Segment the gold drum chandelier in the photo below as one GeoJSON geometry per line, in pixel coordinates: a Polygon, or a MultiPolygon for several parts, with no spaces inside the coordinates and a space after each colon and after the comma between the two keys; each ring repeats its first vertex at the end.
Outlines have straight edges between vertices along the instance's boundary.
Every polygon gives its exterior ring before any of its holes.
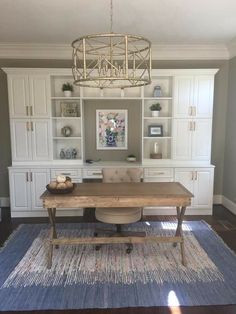
{"type": "Polygon", "coordinates": [[[73,64],[72,69],[74,80],[74,84],[79,86],[101,88],[119,88],[123,89],[129,87],[143,86],[151,83],[151,42],[147,39],[141,36],[126,34],[118,34],[112,32],[113,5],[112,0],[110,0],[110,18],[111,26],[110,33],[89,35],[78,38],[72,42],[73,52],[73,64]]]}

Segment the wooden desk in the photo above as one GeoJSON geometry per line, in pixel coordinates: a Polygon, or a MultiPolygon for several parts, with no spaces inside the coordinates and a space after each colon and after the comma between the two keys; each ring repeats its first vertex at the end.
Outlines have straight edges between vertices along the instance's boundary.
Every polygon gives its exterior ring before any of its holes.
{"type": "Polygon", "coordinates": [[[144,243],[152,241],[161,242],[167,242],[180,243],[182,262],[184,266],[186,263],[184,249],[184,241],[182,233],[182,223],[186,207],[191,204],[192,193],[191,193],[179,183],[175,182],[159,183],[144,182],[138,183],[81,183],[76,186],[72,193],[66,194],[52,194],[46,190],[41,197],[43,201],[43,207],[47,208],[51,227],[51,231],[48,258],[48,268],[50,268],[52,263],[53,246],[69,244],[94,244],[117,243],[144,243]],[[175,206],[177,210],[177,218],[178,222],[175,236],[169,237],[148,236],[144,237],[131,236],[125,237],[108,237],[68,238],[57,238],[55,218],[56,218],[56,208],[97,207],[111,207],[112,211],[116,207],[144,207],[146,206],[175,206]]]}

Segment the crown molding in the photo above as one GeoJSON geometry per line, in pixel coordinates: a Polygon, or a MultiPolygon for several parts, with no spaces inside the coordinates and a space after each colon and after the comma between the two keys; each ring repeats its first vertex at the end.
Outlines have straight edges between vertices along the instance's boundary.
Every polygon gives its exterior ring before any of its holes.
{"type": "Polygon", "coordinates": [[[61,59],[59,60],[66,59],[72,59],[72,47],[68,44],[69,45],[61,44],[35,44],[5,43],[0,43],[0,58],[13,59],[61,59]]]}
{"type": "MultiPolygon", "coordinates": [[[[155,60],[222,60],[226,60],[230,58],[228,47],[224,45],[162,45],[158,45],[152,44],[152,59],[155,60]]],[[[70,45],[60,44],[36,44],[4,43],[0,43],[0,58],[5,59],[56,59],[63,60],[71,59],[72,53],[72,49],[70,45]]]]}
{"type": "Polygon", "coordinates": [[[229,59],[229,55],[228,48],[224,45],[198,45],[194,44],[190,45],[152,45],[152,59],[155,60],[225,60],[229,59]]]}
{"type": "Polygon", "coordinates": [[[236,56],[236,40],[235,40],[231,42],[230,42],[227,47],[228,47],[229,55],[229,59],[230,59],[236,56]]]}

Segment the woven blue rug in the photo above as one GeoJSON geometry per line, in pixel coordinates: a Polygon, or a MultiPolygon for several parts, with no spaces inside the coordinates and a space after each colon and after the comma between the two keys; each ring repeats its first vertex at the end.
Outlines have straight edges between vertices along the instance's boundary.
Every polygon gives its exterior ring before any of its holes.
{"type": "MultiPolygon", "coordinates": [[[[66,309],[110,308],[133,307],[174,306],[182,305],[186,306],[209,305],[236,304],[236,256],[210,228],[205,222],[185,222],[183,226],[188,267],[182,267],[179,248],[167,243],[161,244],[136,244],[131,254],[126,254],[124,244],[104,245],[99,251],[95,250],[93,245],[68,246],[61,246],[54,250],[52,269],[47,270],[46,265],[47,241],[49,229],[47,224],[27,225],[21,225],[12,235],[0,252],[0,311],[29,310],[66,309]]],[[[177,224],[173,222],[141,222],[133,225],[126,230],[144,230],[150,235],[173,235],[177,224]]],[[[58,230],[59,236],[71,237],[76,236],[89,236],[93,234],[95,227],[101,227],[101,224],[58,224],[58,230]]]]}

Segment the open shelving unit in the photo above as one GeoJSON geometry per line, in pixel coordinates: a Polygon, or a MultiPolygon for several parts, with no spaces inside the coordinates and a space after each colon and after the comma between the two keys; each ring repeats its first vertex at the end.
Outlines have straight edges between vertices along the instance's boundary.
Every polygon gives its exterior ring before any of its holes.
{"type": "Polygon", "coordinates": [[[143,158],[142,161],[146,163],[156,163],[159,159],[165,160],[171,159],[172,153],[171,149],[172,143],[172,132],[173,110],[173,100],[172,96],[173,84],[173,80],[172,76],[157,76],[152,78],[152,83],[149,85],[144,87],[142,103],[142,154],[143,158]],[[158,127],[162,126],[163,132],[162,136],[150,136],[149,131],[149,126],[158,127]],[[150,106],[155,103],[160,103],[162,109],[157,117],[152,116],[152,111],[151,113],[150,106]],[[155,86],[160,86],[162,94],[158,97],[154,97],[153,92],[155,86]],[[152,157],[154,153],[158,153],[158,159],[152,157]],[[158,146],[158,151],[154,150],[158,146]]]}
{"type": "Polygon", "coordinates": [[[58,76],[54,75],[56,76],[51,76],[51,102],[52,124],[53,157],[54,162],[55,161],[71,162],[75,161],[81,163],[83,162],[83,134],[82,119],[81,92],[79,87],[74,86],[74,90],[71,97],[64,97],[63,93],[61,89],[63,83],[68,82],[72,84],[72,76],[58,76]],[[70,136],[64,136],[61,129],[65,127],[69,127],[72,131],[70,136]]]}

